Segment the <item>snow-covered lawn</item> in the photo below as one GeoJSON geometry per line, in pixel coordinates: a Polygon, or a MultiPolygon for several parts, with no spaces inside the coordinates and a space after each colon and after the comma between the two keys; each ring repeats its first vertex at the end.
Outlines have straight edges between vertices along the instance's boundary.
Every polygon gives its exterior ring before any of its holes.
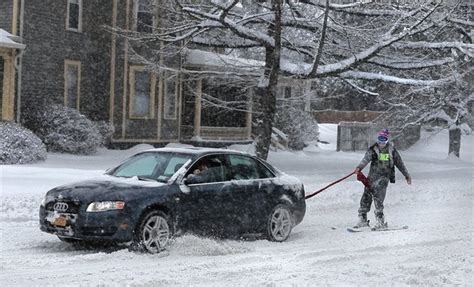
{"type": "MultiPolygon", "coordinates": [[[[352,177],[307,201],[307,213],[302,223],[295,228],[289,240],[283,243],[272,243],[264,240],[250,241],[216,240],[188,235],[177,238],[168,251],[157,255],[131,253],[127,249],[111,250],[78,250],[58,240],[55,236],[41,232],[38,226],[38,211],[40,202],[45,192],[55,186],[95,176],[134,153],[150,146],[140,145],[125,151],[101,150],[96,156],[78,156],[50,154],[46,162],[32,165],[0,166],[1,197],[0,216],[1,247],[0,260],[0,282],[2,286],[25,285],[141,285],[158,286],[181,285],[220,286],[226,285],[274,286],[285,285],[396,285],[472,285],[473,247],[473,209],[474,136],[464,136],[462,142],[461,159],[447,157],[447,132],[443,131],[419,143],[401,154],[413,178],[413,184],[409,187],[397,171],[397,183],[388,187],[385,213],[389,225],[408,225],[410,229],[401,231],[351,233],[345,230],[356,222],[358,205],[363,186],[352,177]]],[[[305,183],[307,194],[351,172],[364,154],[335,152],[334,126],[321,127],[322,138],[331,144],[301,152],[271,152],[269,162],[291,175],[295,175],[305,183]]]]}

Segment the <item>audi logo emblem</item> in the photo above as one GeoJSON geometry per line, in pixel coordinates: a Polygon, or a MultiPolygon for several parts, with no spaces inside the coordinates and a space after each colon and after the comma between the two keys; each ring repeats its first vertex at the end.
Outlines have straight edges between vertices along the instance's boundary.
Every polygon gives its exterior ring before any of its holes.
{"type": "Polygon", "coordinates": [[[68,207],[68,204],[64,202],[56,202],[53,207],[54,210],[59,212],[63,212],[67,211],[68,207]]]}

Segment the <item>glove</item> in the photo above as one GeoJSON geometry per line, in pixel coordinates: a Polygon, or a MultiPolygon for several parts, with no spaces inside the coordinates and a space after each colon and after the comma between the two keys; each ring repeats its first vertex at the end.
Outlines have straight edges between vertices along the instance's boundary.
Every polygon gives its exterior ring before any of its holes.
{"type": "Polygon", "coordinates": [[[365,187],[370,188],[370,183],[367,177],[359,170],[359,173],[357,173],[357,180],[362,182],[365,187]]]}

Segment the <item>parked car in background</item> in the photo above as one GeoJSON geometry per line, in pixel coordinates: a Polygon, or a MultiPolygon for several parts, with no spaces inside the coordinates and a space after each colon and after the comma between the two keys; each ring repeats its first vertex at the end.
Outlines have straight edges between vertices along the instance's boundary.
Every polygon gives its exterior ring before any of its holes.
{"type": "Polygon", "coordinates": [[[195,232],[200,234],[221,235],[253,233],[261,235],[272,241],[283,242],[290,236],[293,227],[302,221],[306,210],[304,187],[300,181],[279,171],[263,160],[246,153],[228,150],[200,148],[160,148],[138,153],[116,167],[109,170],[101,177],[55,188],[47,192],[40,208],[40,230],[57,235],[62,241],[87,243],[97,241],[120,242],[130,242],[139,249],[153,253],[159,252],[166,248],[172,236],[186,232],[195,232]]]}

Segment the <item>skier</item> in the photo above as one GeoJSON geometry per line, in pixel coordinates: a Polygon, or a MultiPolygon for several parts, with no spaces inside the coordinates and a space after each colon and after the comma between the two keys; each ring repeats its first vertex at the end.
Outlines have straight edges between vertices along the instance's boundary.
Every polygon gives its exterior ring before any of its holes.
{"type": "Polygon", "coordinates": [[[359,222],[355,225],[356,228],[369,226],[369,222],[367,219],[367,214],[370,210],[373,199],[375,207],[375,211],[376,223],[374,228],[388,228],[384,219],[384,215],[383,211],[384,207],[383,203],[385,198],[388,182],[395,183],[395,165],[405,177],[408,184],[411,185],[411,178],[404,164],[400,155],[393,145],[389,140],[390,135],[388,129],[384,129],[378,133],[377,142],[369,147],[364,157],[354,171],[357,175],[369,162],[371,163],[368,178],[370,186],[366,187],[360,201],[360,207],[358,211],[359,215],[359,222]]]}

